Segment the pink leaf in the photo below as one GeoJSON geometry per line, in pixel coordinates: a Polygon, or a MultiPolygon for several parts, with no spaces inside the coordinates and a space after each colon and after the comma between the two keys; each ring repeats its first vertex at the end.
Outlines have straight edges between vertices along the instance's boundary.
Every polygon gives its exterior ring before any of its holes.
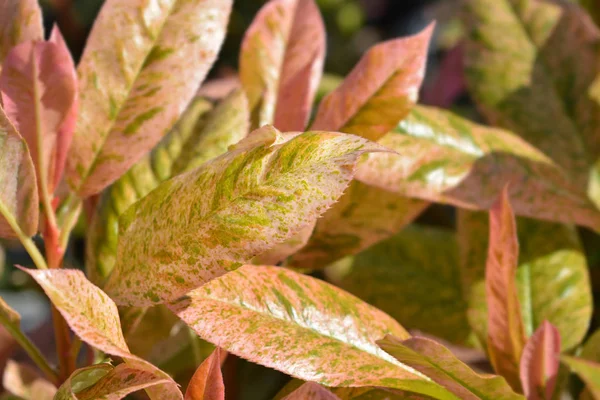
{"type": "Polygon", "coordinates": [[[33,40],[43,40],[44,36],[44,30],[42,20],[42,13],[37,0],[0,0],[0,63],[2,63],[9,51],[15,46],[23,42],[33,40]]]}
{"type": "Polygon", "coordinates": [[[190,381],[185,396],[185,400],[225,400],[225,390],[221,368],[221,358],[227,353],[218,347],[213,352],[197,369],[190,381]]]}
{"type": "Polygon", "coordinates": [[[339,397],[335,395],[331,392],[326,389],[322,386],[316,383],[312,382],[305,383],[293,392],[284,398],[283,400],[339,400],[339,397]]]}

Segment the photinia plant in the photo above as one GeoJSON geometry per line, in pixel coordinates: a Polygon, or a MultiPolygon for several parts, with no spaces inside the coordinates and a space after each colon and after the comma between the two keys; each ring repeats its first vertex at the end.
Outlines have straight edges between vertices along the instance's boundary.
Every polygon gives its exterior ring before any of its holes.
{"type": "Polygon", "coordinates": [[[326,49],[325,27],[315,0],[271,0],[258,12],[243,40],[236,79],[203,84],[224,40],[233,0],[105,0],[76,67],[57,26],[46,41],[36,0],[0,0],[0,237],[19,240],[36,268],[17,266],[39,286],[51,303],[57,359],[52,361],[21,331],[19,314],[0,297],[0,324],[23,348],[37,368],[10,360],[2,379],[8,398],[72,400],[119,399],[132,395],[155,400],[223,400],[237,374],[222,366],[236,356],[295,378],[277,388],[276,399],[504,399],[551,400],[570,393],[584,397],[600,397],[600,334],[586,338],[593,310],[588,261],[575,225],[600,232],[600,158],[599,28],[577,4],[545,0],[465,0],[464,66],[468,87],[481,112],[494,127],[473,123],[449,111],[415,104],[424,76],[433,23],[416,35],[383,42],[369,49],[345,79],[318,101],[326,49]],[[413,222],[434,202],[456,207],[456,229],[433,227],[413,222]],[[65,265],[65,252],[77,225],[83,226],[86,249],[84,271],[65,265]],[[482,355],[487,370],[466,357],[463,347],[482,355]],[[582,378],[570,385],[570,370],[582,378]]]}

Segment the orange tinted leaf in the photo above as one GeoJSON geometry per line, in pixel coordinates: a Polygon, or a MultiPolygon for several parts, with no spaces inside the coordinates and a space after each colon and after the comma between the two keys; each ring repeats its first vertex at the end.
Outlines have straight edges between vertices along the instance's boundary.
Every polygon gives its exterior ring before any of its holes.
{"type": "Polygon", "coordinates": [[[253,117],[252,126],[256,128],[268,124],[272,124],[282,131],[297,131],[304,130],[321,76],[325,52],[325,28],[318,7],[313,0],[271,0],[260,11],[246,33],[242,46],[240,58],[240,78],[244,89],[248,97],[251,113],[253,117]]]}
{"type": "Polygon", "coordinates": [[[185,400],[225,400],[225,391],[221,367],[221,358],[225,353],[221,348],[216,348],[213,352],[197,369],[190,381],[185,396],[185,400]]]}
{"type": "Polygon", "coordinates": [[[287,396],[282,399],[284,400],[339,400],[339,398],[331,392],[320,385],[312,382],[305,383],[293,392],[287,396]]]}
{"type": "Polygon", "coordinates": [[[0,65],[2,64],[9,51],[15,46],[23,42],[33,40],[43,40],[44,36],[44,30],[42,22],[42,13],[37,0],[2,0],[0,3],[0,65]]]}
{"type": "Polygon", "coordinates": [[[390,41],[379,44],[370,49],[338,88],[324,98],[319,107],[311,129],[338,131],[355,134],[376,141],[397,125],[408,113],[417,100],[418,93],[425,73],[427,50],[434,26],[430,26],[415,36],[390,41]]]}
{"type": "Polygon", "coordinates": [[[525,394],[528,400],[540,400],[551,399],[553,396],[560,363],[559,357],[560,353],[560,335],[557,328],[545,320],[535,333],[528,340],[524,348],[520,363],[520,373],[521,383],[525,394]]]}

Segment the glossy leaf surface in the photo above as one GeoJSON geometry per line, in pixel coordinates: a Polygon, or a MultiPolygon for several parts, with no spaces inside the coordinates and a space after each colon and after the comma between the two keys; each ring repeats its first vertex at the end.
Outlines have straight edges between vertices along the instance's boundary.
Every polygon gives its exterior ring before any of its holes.
{"type": "Polygon", "coordinates": [[[225,400],[225,390],[221,368],[221,361],[222,357],[225,353],[218,347],[197,369],[190,381],[185,396],[185,400],[225,400]]]}
{"type": "Polygon", "coordinates": [[[557,329],[553,325],[546,321],[544,321],[534,334],[529,338],[523,351],[520,363],[520,376],[523,389],[528,400],[537,400],[552,399],[560,366],[560,335],[557,329]]]}
{"type": "Polygon", "coordinates": [[[34,40],[43,40],[44,36],[44,30],[42,22],[42,13],[37,0],[2,0],[0,3],[0,65],[2,65],[7,54],[13,47],[23,42],[34,40]]]}

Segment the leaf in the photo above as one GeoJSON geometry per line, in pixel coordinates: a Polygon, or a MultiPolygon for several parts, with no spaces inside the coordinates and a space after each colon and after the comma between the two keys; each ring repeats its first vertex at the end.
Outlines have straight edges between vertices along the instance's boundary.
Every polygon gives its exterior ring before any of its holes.
{"type": "Polygon", "coordinates": [[[248,29],[242,43],[240,58],[240,80],[247,95],[252,116],[252,127],[257,128],[267,124],[272,124],[282,131],[301,131],[305,128],[322,73],[326,41],[325,28],[318,7],[313,0],[271,0],[260,11],[248,29]]]}
{"type": "Polygon", "coordinates": [[[283,400],[340,400],[337,396],[322,386],[312,382],[305,383],[293,392],[284,398],[283,400]]]}
{"type": "Polygon", "coordinates": [[[575,357],[562,355],[560,360],[564,363],[586,383],[586,387],[592,394],[594,399],[600,398],[600,364],[575,357]]]}
{"type": "Polygon", "coordinates": [[[96,384],[113,369],[113,366],[107,363],[102,363],[78,369],[72,373],[70,377],[61,385],[55,397],[55,400],[77,400],[76,394],[96,384]]]}
{"type": "MultiPolygon", "coordinates": [[[[75,334],[83,341],[105,353],[120,357],[126,360],[127,365],[120,370],[127,368],[142,371],[143,380],[148,381],[151,375],[155,376],[151,380],[159,387],[148,389],[156,393],[152,400],[170,400],[183,398],[175,382],[165,373],[146,361],[131,354],[123,336],[117,308],[113,301],[101,290],[88,281],[81,271],[65,269],[45,270],[20,269],[29,274],[42,288],[53,304],[59,311],[75,334]]],[[[117,382],[121,379],[115,378],[117,382]]]]}
{"type": "Polygon", "coordinates": [[[512,391],[505,379],[499,376],[481,375],[476,373],[453,355],[451,351],[433,340],[419,337],[414,337],[404,340],[387,335],[383,340],[377,342],[380,347],[399,361],[424,374],[456,395],[461,399],[466,400],[488,399],[493,400],[524,399],[524,397],[512,391]]]}
{"type": "Polygon", "coordinates": [[[315,227],[315,223],[310,223],[300,230],[296,235],[261,254],[255,257],[252,261],[253,264],[260,265],[276,265],[291,256],[295,254],[307,244],[313,233],[315,227]]]}
{"type": "MultiPolygon", "coordinates": [[[[576,230],[569,226],[519,218],[517,224],[520,248],[519,263],[517,270],[517,287],[526,334],[529,337],[546,320],[555,326],[560,333],[563,348],[566,352],[578,345],[586,335],[592,314],[592,295],[587,262],[576,230]]],[[[485,301],[485,272],[484,267],[488,245],[486,237],[489,230],[487,214],[482,213],[459,212],[458,217],[459,244],[461,248],[461,275],[469,304],[469,314],[470,325],[484,343],[487,336],[487,307],[485,301]]]]}
{"type": "Polygon", "coordinates": [[[7,115],[28,144],[36,170],[40,190],[52,195],[62,176],[66,160],[66,154],[71,142],[78,107],[77,88],[77,79],[74,63],[59,30],[55,26],[49,41],[29,41],[19,44],[10,51],[5,59],[0,77],[0,95],[7,115]]]}
{"type": "Polygon", "coordinates": [[[557,329],[553,325],[546,321],[544,321],[534,334],[529,338],[523,351],[520,363],[520,376],[521,382],[525,395],[528,400],[539,400],[552,399],[559,371],[560,362],[559,358],[560,354],[560,335],[557,329]]]}
{"type": "Polygon", "coordinates": [[[225,400],[225,390],[221,368],[221,356],[227,354],[217,347],[213,352],[197,369],[190,381],[185,396],[185,400],[225,400]]]}
{"type": "Polygon", "coordinates": [[[203,338],[238,356],[301,379],[329,386],[386,386],[426,394],[439,399],[457,399],[420,374],[416,374],[381,351],[373,342],[389,333],[404,338],[409,337],[408,333],[389,316],[329,284],[282,268],[246,265],[191,292],[168,306],[203,338]]]}
{"type": "Polygon", "coordinates": [[[223,40],[232,3],[232,0],[167,0],[159,2],[107,0],[97,18],[78,67],[80,86],[81,110],[67,166],[67,171],[71,186],[83,197],[97,193],[113,182],[142,157],[168,132],[192,98],[215,59],[223,40]]]}
{"type": "Polygon", "coordinates": [[[322,100],[310,130],[331,130],[355,134],[373,140],[378,140],[393,128],[406,116],[417,100],[418,92],[424,76],[428,45],[435,26],[431,25],[415,36],[389,41],[376,45],[367,52],[340,86],[322,100]]]}
{"type": "Polygon", "coordinates": [[[226,153],[194,170],[176,177],[164,183],[126,212],[119,221],[120,230],[117,263],[105,287],[107,292],[121,305],[147,306],[161,302],[174,300],[191,290],[227,272],[235,269],[278,243],[284,242],[326,210],[342,193],[352,178],[354,166],[359,156],[370,151],[382,151],[381,147],[355,136],[338,133],[309,132],[286,138],[273,128],[268,126],[254,132],[226,153]]]}
{"type": "Polygon", "coordinates": [[[315,229],[306,246],[291,258],[290,266],[313,269],[322,268],[345,256],[356,254],[368,248],[374,244],[393,235],[413,220],[427,207],[430,203],[414,199],[409,199],[354,180],[339,201],[318,220],[315,229]]]}
{"type": "Polygon", "coordinates": [[[390,315],[408,329],[417,329],[458,344],[467,344],[471,331],[467,318],[467,303],[463,295],[458,256],[458,245],[455,236],[450,232],[444,230],[411,225],[387,240],[378,243],[365,251],[346,261],[349,271],[340,282],[339,286],[390,315]]]}
{"type": "Polygon", "coordinates": [[[52,400],[56,392],[56,388],[52,383],[41,377],[35,370],[24,364],[20,364],[9,359],[5,367],[3,375],[2,385],[5,390],[25,400],[52,400]]]}
{"type": "Polygon", "coordinates": [[[42,22],[42,13],[37,0],[1,0],[0,5],[0,64],[3,63],[9,51],[15,46],[23,42],[34,40],[43,40],[44,36],[44,30],[42,22]]]}
{"type": "Polygon", "coordinates": [[[496,372],[504,376],[515,390],[520,390],[518,368],[526,338],[516,284],[516,274],[519,256],[519,247],[515,217],[511,207],[508,195],[508,186],[506,186],[497,201],[490,210],[490,228],[485,280],[486,284],[486,300],[488,307],[488,325],[487,347],[490,361],[496,372]]]}
{"type": "Polygon", "coordinates": [[[248,111],[245,96],[242,91],[235,91],[222,101],[213,109],[208,101],[198,96],[193,100],[172,131],[147,155],[138,162],[123,176],[109,187],[104,194],[93,218],[87,243],[86,269],[91,280],[95,282],[103,282],[108,276],[114,266],[117,249],[118,217],[131,205],[148,194],[161,183],[174,176],[197,167],[203,163],[227,151],[228,146],[235,144],[248,133],[248,111]]]}
{"type": "Polygon", "coordinates": [[[599,105],[600,95],[597,77],[600,70],[597,60],[597,49],[600,44],[600,33],[588,15],[574,4],[525,0],[502,0],[491,3],[486,0],[471,0],[466,3],[467,41],[465,62],[467,83],[483,114],[495,124],[510,129],[538,148],[571,175],[572,182],[582,190],[587,190],[588,182],[593,186],[589,194],[598,205],[598,178],[589,172],[600,155],[600,120],[599,105]]]}
{"type": "Polygon", "coordinates": [[[517,214],[530,217],[562,222],[576,223],[596,229],[600,228],[600,214],[585,192],[575,187],[567,173],[551,161],[541,152],[517,136],[509,132],[476,124],[443,110],[418,105],[399,125],[397,129],[383,137],[379,143],[397,152],[378,155],[369,155],[367,160],[359,166],[356,177],[360,181],[405,196],[449,204],[462,208],[484,210],[489,209],[503,186],[510,181],[510,200],[517,214]]]}
{"type": "MultiPolygon", "coordinates": [[[[398,390],[391,390],[382,388],[366,387],[354,387],[350,388],[346,387],[339,387],[335,388],[327,388],[341,400],[415,400],[432,399],[429,397],[426,398],[409,392],[402,392],[398,390]]],[[[293,379],[275,396],[274,400],[281,400],[306,383],[304,381],[297,379],[293,379]]]]}
{"type": "Polygon", "coordinates": [[[15,228],[19,228],[28,236],[33,236],[37,231],[39,213],[38,202],[38,195],[34,167],[26,143],[17,132],[0,106],[0,238],[17,238],[15,228]]]}

